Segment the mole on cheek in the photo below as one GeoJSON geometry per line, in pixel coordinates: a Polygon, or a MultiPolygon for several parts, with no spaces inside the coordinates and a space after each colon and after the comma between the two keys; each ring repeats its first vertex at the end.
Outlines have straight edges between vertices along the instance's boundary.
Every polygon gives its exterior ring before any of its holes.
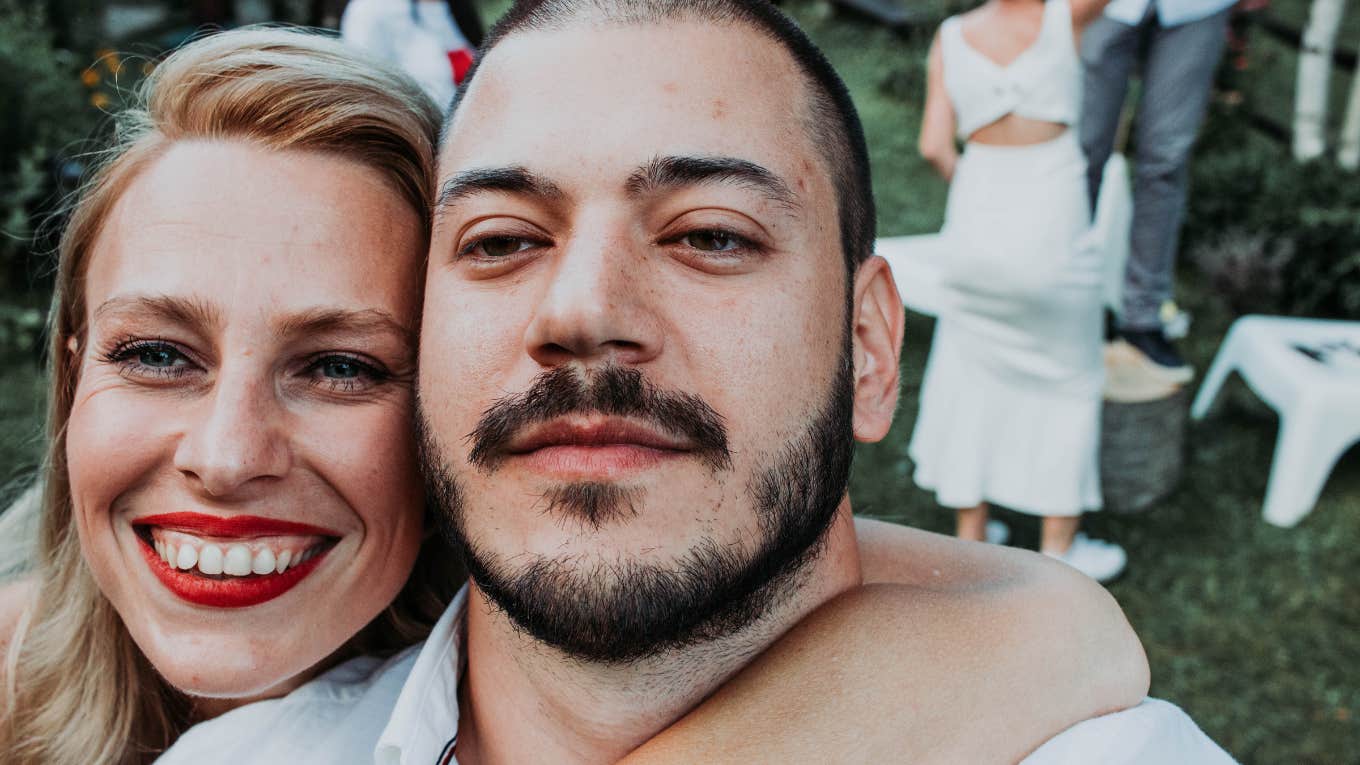
{"type": "Polygon", "coordinates": [[[725,102],[721,99],[714,99],[712,106],[712,118],[716,120],[720,120],[725,116],[727,109],[725,102]]]}
{"type": "Polygon", "coordinates": [[[677,93],[679,88],[677,82],[667,82],[662,84],[662,88],[663,92],[671,94],[677,93]]]}

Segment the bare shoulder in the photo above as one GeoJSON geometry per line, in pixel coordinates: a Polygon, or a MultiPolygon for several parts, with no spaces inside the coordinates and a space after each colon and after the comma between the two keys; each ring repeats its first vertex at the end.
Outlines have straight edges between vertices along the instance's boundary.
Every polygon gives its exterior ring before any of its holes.
{"type": "Polygon", "coordinates": [[[1103,588],[1060,563],[1021,549],[963,541],[956,538],[888,522],[856,517],[855,524],[864,583],[893,583],[960,592],[990,591],[1041,585],[1070,586],[1095,594],[1104,592],[1103,588]]]}
{"type": "Polygon", "coordinates": [[[1072,675],[1092,682],[1100,711],[1113,711],[1137,703],[1147,692],[1150,676],[1143,647],[1117,602],[1104,587],[1066,565],[1030,551],[971,542],[880,521],[856,519],[865,585],[897,585],[885,587],[866,587],[859,599],[845,604],[853,610],[895,609],[897,618],[919,620],[925,628],[965,638],[977,651],[1033,651],[1036,659],[1054,659],[1048,654],[1057,646],[1060,656],[1070,657],[1072,675]]]}
{"type": "Polygon", "coordinates": [[[862,574],[865,583],[904,583],[927,587],[965,591],[1000,589],[1045,583],[1056,585],[1070,585],[1094,594],[1106,592],[1098,584],[1059,562],[1023,549],[971,542],[890,522],[856,517],[855,529],[859,545],[862,574]]]}

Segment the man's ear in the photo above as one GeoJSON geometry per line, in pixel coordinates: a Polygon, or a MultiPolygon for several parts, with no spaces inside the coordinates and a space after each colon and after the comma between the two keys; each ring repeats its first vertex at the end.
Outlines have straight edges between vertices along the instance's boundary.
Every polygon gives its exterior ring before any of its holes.
{"type": "Polygon", "coordinates": [[[853,428],[856,439],[863,442],[881,441],[890,428],[898,399],[899,361],[904,333],[904,307],[888,263],[881,257],[873,256],[858,267],[854,285],[853,322],[853,343],[855,386],[853,428]]]}

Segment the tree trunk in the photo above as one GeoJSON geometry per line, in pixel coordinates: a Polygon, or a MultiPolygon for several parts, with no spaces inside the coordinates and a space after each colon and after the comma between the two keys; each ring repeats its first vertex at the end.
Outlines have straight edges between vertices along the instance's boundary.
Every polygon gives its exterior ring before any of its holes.
{"type": "Polygon", "coordinates": [[[1338,162],[1345,169],[1354,171],[1360,168],[1360,64],[1352,73],[1348,104],[1344,121],[1340,136],[1340,146],[1338,154],[1338,162]]]}
{"type": "Polygon", "coordinates": [[[1304,31],[1298,67],[1293,137],[1293,152],[1296,160],[1303,161],[1322,155],[1326,149],[1326,119],[1333,51],[1346,0],[1313,0],[1307,26],[1304,31]]]}

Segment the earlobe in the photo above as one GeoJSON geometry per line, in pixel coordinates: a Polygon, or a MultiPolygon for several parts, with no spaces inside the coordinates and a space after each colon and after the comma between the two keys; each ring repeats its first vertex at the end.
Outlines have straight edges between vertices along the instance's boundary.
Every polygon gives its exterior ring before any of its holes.
{"type": "Polygon", "coordinates": [[[79,355],[79,351],[80,345],[79,338],[73,335],[67,338],[65,345],[69,353],[70,353],[74,356],[79,355]]]}
{"type": "Polygon", "coordinates": [[[889,266],[883,258],[873,256],[859,267],[855,281],[853,337],[855,366],[854,435],[858,441],[873,442],[883,439],[891,426],[898,398],[899,362],[904,331],[904,308],[889,266]]]}

